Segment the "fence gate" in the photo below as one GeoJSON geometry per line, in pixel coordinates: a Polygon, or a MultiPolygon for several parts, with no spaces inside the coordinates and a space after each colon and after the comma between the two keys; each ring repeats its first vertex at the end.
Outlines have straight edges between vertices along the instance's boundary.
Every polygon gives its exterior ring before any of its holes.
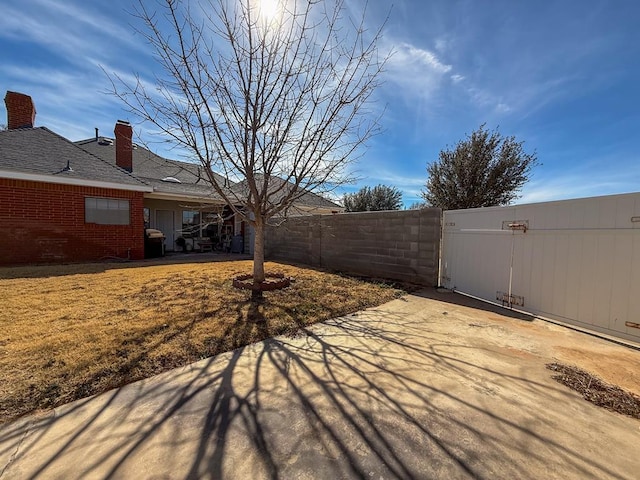
{"type": "Polygon", "coordinates": [[[442,286],[528,312],[640,343],[640,193],[514,206],[444,211],[440,281],[442,286]]]}

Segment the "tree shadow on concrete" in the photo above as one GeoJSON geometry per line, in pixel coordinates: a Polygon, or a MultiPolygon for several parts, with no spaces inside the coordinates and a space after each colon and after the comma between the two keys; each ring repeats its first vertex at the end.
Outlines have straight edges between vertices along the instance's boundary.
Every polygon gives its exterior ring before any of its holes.
{"type": "MultiPolygon", "coordinates": [[[[278,337],[245,347],[91,398],[66,405],[43,417],[29,417],[1,428],[0,457],[7,479],[15,472],[26,478],[371,478],[632,478],[633,449],[615,435],[623,420],[580,403],[554,382],[536,374],[535,362],[519,363],[512,358],[495,358],[496,351],[431,327],[427,321],[382,307],[307,328],[301,324],[296,338],[278,337]],[[596,452],[604,444],[607,452],[596,452]]],[[[265,329],[269,322],[253,312],[265,329]]]]}

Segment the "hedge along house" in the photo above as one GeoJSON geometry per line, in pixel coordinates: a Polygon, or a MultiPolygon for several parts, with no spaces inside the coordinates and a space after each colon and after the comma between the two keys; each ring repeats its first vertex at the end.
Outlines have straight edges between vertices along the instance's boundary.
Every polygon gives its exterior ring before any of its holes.
{"type": "MultiPolygon", "coordinates": [[[[201,166],[195,163],[166,159],[133,142],[133,129],[127,122],[117,121],[114,131],[115,138],[100,136],[97,128],[95,137],[75,142],[80,148],[112,165],[128,171],[148,185],[152,187],[152,192],[144,193],[143,214],[145,227],[161,230],[165,236],[165,247],[167,251],[180,250],[184,248],[200,250],[198,239],[215,237],[221,240],[229,238],[234,235],[245,235],[246,231],[244,223],[214,191],[206,174],[201,166]],[[185,243],[177,239],[185,239],[185,243]]],[[[221,176],[214,173],[220,183],[231,187],[232,183],[221,176]]]]}
{"type": "Polygon", "coordinates": [[[0,132],[0,264],[14,264],[89,261],[111,258],[138,259],[144,257],[144,222],[143,211],[144,195],[152,193],[154,188],[127,172],[93,155],[45,127],[34,127],[36,109],[30,96],[14,92],[7,92],[5,99],[8,123],[7,130],[0,132]]]}

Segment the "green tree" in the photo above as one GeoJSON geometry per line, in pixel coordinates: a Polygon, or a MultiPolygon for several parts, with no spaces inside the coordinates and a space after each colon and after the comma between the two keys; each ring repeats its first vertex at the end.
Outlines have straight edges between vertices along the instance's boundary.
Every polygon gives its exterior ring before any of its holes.
{"type": "Polygon", "coordinates": [[[426,188],[422,195],[428,205],[445,209],[459,209],[505,205],[520,197],[519,193],[524,184],[529,181],[532,168],[538,165],[536,153],[525,153],[522,142],[516,141],[515,137],[504,137],[496,130],[488,131],[484,124],[465,139],[460,141],[454,148],[441,151],[437,160],[427,166],[428,177],[426,188]]]}
{"type": "Polygon", "coordinates": [[[345,194],[343,198],[343,202],[346,212],[374,211],[393,210],[400,210],[402,203],[402,193],[393,186],[379,185],[372,188],[366,186],[362,188],[357,192],[350,194],[345,194]]]}

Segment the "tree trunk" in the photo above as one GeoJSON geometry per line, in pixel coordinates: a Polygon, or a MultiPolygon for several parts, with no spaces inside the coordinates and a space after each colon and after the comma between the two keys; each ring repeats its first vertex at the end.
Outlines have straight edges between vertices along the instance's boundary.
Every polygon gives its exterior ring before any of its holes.
{"type": "MultiPolygon", "coordinates": [[[[262,282],[265,280],[264,259],[264,249],[265,227],[261,218],[256,218],[255,226],[254,245],[254,254],[253,279],[254,285],[262,282]]],[[[254,288],[252,296],[254,298],[262,298],[262,291],[254,288]]]]}

